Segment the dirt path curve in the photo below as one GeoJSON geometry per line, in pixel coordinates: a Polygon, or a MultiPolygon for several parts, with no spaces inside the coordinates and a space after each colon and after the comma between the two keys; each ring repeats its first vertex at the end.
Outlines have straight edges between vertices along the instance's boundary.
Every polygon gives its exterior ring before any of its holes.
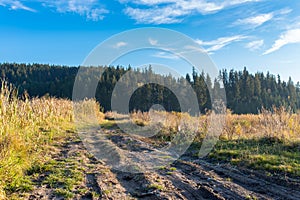
{"type": "MultiPolygon", "coordinates": [[[[275,199],[296,200],[300,199],[300,182],[271,177],[267,177],[259,173],[246,169],[239,169],[225,164],[219,165],[215,165],[203,160],[196,159],[186,156],[175,162],[170,166],[166,167],[162,167],[154,172],[136,173],[124,172],[108,167],[109,160],[103,161],[99,161],[88,152],[82,142],[75,137],[71,137],[70,140],[58,146],[53,153],[53,159],[59,162],[63,159],[76,160],[84,176],[84,180],[78,185],[73,190],[74,195],[71,199],[114,199],[118,200],[125,199],[211,199],[275,199]]],[[[124,154],[129,155],[136,153],[148,151],[154,151],[155,148],[151,144],[124,133],[117,129],[113,128],[96,133],[90,134],[87,138],[95,142],[93,144],[105,150],[101,153],[108,157],[112,157],[122,160],[124,154]]],[[[46,173],[40,175],[35,180],[37,185],[34,191],[29,197],[29,199],[65,199],[55,192],[55,188],[49,186],[42,181],[49,175],[46,173]]]]}

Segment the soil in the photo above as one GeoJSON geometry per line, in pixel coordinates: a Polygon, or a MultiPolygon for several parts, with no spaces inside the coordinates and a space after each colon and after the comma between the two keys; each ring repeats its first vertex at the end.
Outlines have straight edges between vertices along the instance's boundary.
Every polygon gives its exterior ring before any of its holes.
{"type": "MultiPolygon", "coordinates": [[[[300,179],[290,177],[270,176],[263,172],[235,166],[225,163],[213,163],[207,160],[196,158],[187,153],[169,166],[163,167],[154,171],[141,170],[141,173],[134,173],[118,170],[110,167],[109,160],[99,160],[90,154],[89,147],[75,137],[71,137],[70,140],[58,145],[52,155],[53,159],[58,161],[63,158],[82,159],[81,166],[85,175],[85,181],[75,189],[86,189],[85,194],[75,194],[74,199],[114,199],[118,200],[125,199],[207,199],[271,199],[300,200],[300,179]]],[[[122,161],[122,154],[130,155],[145,152],[150,152],[155,150],[155,144],[149,140],[142,140],[137,137],[126,134],[114,127],[101,130],[101,135],[97,140],[98,144],[106,145],[107,154],[107,158],[114,156],[122,161]]],[[[64,199],[54,194],[54,189],[37,181],[34,191],[30,194],[29,199],[64,199]]],[[[91,134],[90,137],[96,137],[100,132],[98,129],[98,134],[91,134]]],[[[48,174],[41,174],[40,177],[44,177],[48,174]]]]}

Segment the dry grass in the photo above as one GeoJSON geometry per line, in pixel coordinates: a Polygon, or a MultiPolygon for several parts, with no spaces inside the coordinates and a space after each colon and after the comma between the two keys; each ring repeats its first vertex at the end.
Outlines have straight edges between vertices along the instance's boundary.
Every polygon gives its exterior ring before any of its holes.
{"type": "MultiPolygon", "coordinates": [[[[72,101],[53,98],[37,98],[29,99],[26,95],[21,99],[17,97],[17,91],[11,86],[3,81],[0,90],[0,199],[5,199],[8,194],[15,192],[25,192],[31,190],[32,186],[29,180],[24,180],[27,171],[35,164],[41,162],[45,162],[47,158],[47,148],[54,142],[66,138],[69,133],[74,131],[74,120],[73,105],[72,101]]],[[[94,109],[98,109],[99,105],[93,100],[76,103],[83,108],[88,107],[94,109]]]]}
{"type": "MultiPolygon", "coordinates": [[[[285,108],[274,108],[270,111],[263,109],[258,115],[252,114],[240,115],[232,114],[229,110],[225,116],[225,123],[220,138],[225,140],[248,139],[270,138],[285,141],[296,141],[300,140],[300,113],[296,114],[285,108]]],[[[135,112],[131,114],[131,119],[138,124],[149,125],[155,121],[161,130],[161,134],[167,135],[168,134],[175,134],[180,130],[191,130],[195,131],[199,142],[207,134],[209,126],[211,122],[210,118],[212,114],[202,115],[199,117],[192,117],[186,113],[166,112],[157,111],[152,113],[146,112],[135,112]],[[197,128],[193,127],[197,125],[197,128]]]]}
{"type": "MultiPolygon", "coordinates": [[[[274,107],[271,112],[264,109],[257,115],[250,114],[246,115],[234,115],[229,110],[225,116],[225,123],[223,127],[220,139],[214,149],[208,156],[215,160],[229,162],[233,164],[242,165],[271,172],[288,173],[293,175],[300,176],[300,113],[296,114],[287,109],[274,107]]],[[[214,116],[210,121],[211,114],[205,115],[198,117],[192,117],[184,113],[178,113],[156,112],[157,117],[151,118],[151,113],[133,113],[134,121],[140,120],[139,123],[147,124],[151,124],[151,120],[158,122],[157,129],[160,129],[157,135],[153,138],[160,141],[170,141],[174,139],[175,135],[188,133],[186,137],[190,136],[190,132],[195,132],[194,147],[199,148],[203,139],[207,135],[209,130],[217,132],[219,131],[209,129],[210,123],[218,123],[214,116]]]]}
{"type": "Polygon", "coordinates": [[[296,141],[300,140],[300,114],[294,114],[289,110],[282,107],[278,108],[273,107],[272,111],[267,110],[263,109],[258,115],[254,115],[250,114],[246,115],[237,115],[227,114],[226,119],[226,125],[222,136],[226,139],[232,140],[233,139],[248,139],[269,138],[276,139],[284,141],[296,141]]]}

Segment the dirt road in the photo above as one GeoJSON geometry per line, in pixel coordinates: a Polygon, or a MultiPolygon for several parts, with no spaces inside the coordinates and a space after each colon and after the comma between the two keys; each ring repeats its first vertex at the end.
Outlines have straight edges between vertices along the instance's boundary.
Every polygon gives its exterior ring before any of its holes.
{"type": "MultiPolygon", "coordinates": [[[[86,146],[77,137],[71,137],[70,140],[58,146],[53,153],[53,159],[58,161],[65,159],[82,160],[78,163],[85,177],[81,185],[76,186],[73,190],[75,199],[171,199],[275,199],[296,200],[300,199],[300,180],[287,177],[280,177],[268,176],[263,173],[241,168],[234,167],[228,164],[213,164],[205,160],[196,159],[188,154],[184,155],[170,166],[166,167],[162,167],[154,172],[146,172],[136,173],[124,172],[110,168],[105,161],[97,160],[86,150],[86,146]],[[85,192],[78,193],[79,190],[85,192]]],[[[115,128],[102,130],[101,135],[102,139],[105,139],[106,143],[101,145],[106,145],[109,140],[112,149],[109,152],[109,147],[105,146],[107,157],[117,156],[115,152],[128,154],[151,150],[152,144],[126,134],[115,128]]],[[[39,179],[35,180],[37,185],[33,193],[30,194],[29,199],[65,199],[54,193],[54,189],[42,183],[43,177],[47,177],[47,174],[41,174],[39,179]]],[[[101,144],[101,137],[96,141],[101,144]]],[[[92,137],[96,137],[96,132],[92,137]]]]}

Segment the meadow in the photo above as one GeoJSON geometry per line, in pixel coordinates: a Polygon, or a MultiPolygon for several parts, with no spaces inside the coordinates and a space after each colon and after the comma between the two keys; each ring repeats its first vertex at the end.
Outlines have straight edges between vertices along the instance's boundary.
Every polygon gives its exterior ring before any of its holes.
{"type": "MultiPolygon", "coordinates": [[[[29,175],[33,171],[39,171],[36,166],[45,166],[45,163],[51,163],[51,154],[56,144],[67,139],[71,135],[76,135],[76,129],[74,124],[73,101],[48,97],[38,98],[29,98],[26,94],[20,97],[12,86],[6,83],[2,83],[0,95],[0,199],[4,199],[15,193],[30,192],[34,186],[29,175]]],[[[235,165],[260,170],[269,175],[282,174],[299,178],[300,174],[300,113],[294,113],[287,109],[273,107],[272,111],[263,109],[259,114],[236,115],[227,110],[225,124],[221,136],[215,147],[206,158],[214,163],[225,162],[235,165]]],[[[155,111],[155,115],[151,116],[150,112],[131,112],[131,118],[138,126],[147,126],[154,120],[167,119],[157,124],[158,134],[149,138],[155,143],[171,141],[174,136],[178,133],[179,129],[187,131],[195,131],[196,137],[191,147],[196,149],[200,147],[203,140],[208,132],[210,113],[195,118],[185,113],[155,111]],[[193,125],[199,122],[199,127],[196,131],[193,125]],[[182,119],[185,123],[183,127],[179,126],[182,119]]],[[[77,103],[77,108],[86,114],[96,111],[99,122],[104,126],[108,126],[114,113],[106,113],[106,121],[104,118],[104,114],[100,112],[100,106],[94,99],[77,103]]]]}
{"type": "MultiPolygon", "coordinates": [[[[240,115],[232,114],[229,110],[225,116],[225,121],[222,132],[216,145],[206,158],[214,163],[227,162],[239,166],[260,170],[269,175],[274,174],[282,175],[300,176],[300,114],[291,112],[289,109],[282,107],[278,108],[274,107],[270,110],[262,109],[259,114],[246,114],[240,115]]],[[[155,116],[161,119],[166,119],[157,128],[161,130],[152,138],[158,142],[171,141],[181,128],[181,132],[196,131],[196,135],[190,149],[196,152],[194,156],[196,159],[203,140],[209,132],[210,118],[211,114],[203,115],[199,117],[192,117],[185,113],[165,112],[156,112],[155,116]],[[197,131],[195,128],[195,123],[198,123],[197,131]],[[179,124],[182,120],[185,124],[179,124]]],[[[151,118],[150,113],[136,112],[131,114],[132,119],[137,125],[144,126],[151,124],[151,118]]]]}

